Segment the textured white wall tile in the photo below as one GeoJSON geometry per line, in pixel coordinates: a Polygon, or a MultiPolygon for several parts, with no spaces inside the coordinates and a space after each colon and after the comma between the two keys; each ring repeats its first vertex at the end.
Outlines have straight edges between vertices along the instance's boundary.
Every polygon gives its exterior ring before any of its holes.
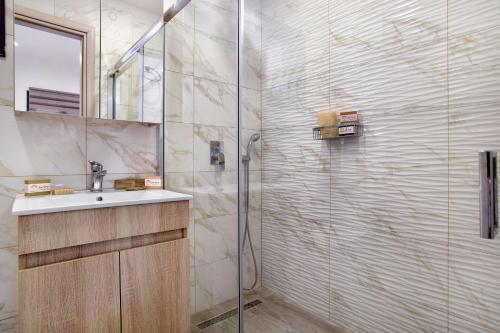
{"type": "Polygon", "coordinates": [[[265,32],[262,37],[263,63],[263,87],[267,88],[316,76],[323,73],[328,73],[329,67],[328,4],[328,0],[320,0],[313,3],[299,0],[288,0],[284,1],[263,1],[262,28],[265,32]]]}
{"type": "Polygon", "coordinates": [[[263,156],[262,169],[267,171],[290,170],[300,170],[304,172],[313,171],[328,171],[330,167],[330,149],[326,142],[312,140],[312,132],[311,128],[307,126],[301,127],[277,128],[263,130],[262,142],[263,156]]]}
{"type": "Polygon", "coordinates": [[[349,138],[338,140],[333,140],[330,145],[332,154],[332,174],[351,173],[368,177],[373,173],[382,173],[390,175],[438,175],[447,177],[448,169],[448,111],[446,107],[435,108],[419,107],[409,107],[398,109],[385,109],[381,110],[376,108],[361,110],[362,120],[364,127],[364,136],[359,138],[349,138]]]}
{"type": "Polygon", "coordinates": [[[329,110],[330,105],[329,86],[329,80],[328,75],[319,75],[314,78],[292,82],[282,85],[269,88],[263,89],[262,94],[262,106],[263,120],[262,124],[263,128],[282,128],[290,126],[302,126],[310,128],[316,125],[316,112],[329,110]]]}
{"type": "Polygon", "coordinates": [[[329,312],[329,301],[328,297],[329,283],[328,261],[330,213],[329,208],[329,197],[330,193],[329,178],[328,173],[298,172],[281,173],[277,172],[265,172],[263,176],[262,242],[263,254],[263,284],[295,303],[324,318],[328,318],[329,312]]]}
{"type": "Polygon", "coordinates": [[[334,100],[355,105],[359,108],[372,105],[378,108],[387,108],[417,105],[434,106],[447,104],[446,68],[447,64],[446,33],[446,1],[409,1],[405,0],[393,1],[357,1],[353,3],[338,0],[331,3],[331,52],[330,71],[334,94],[334,100]]]}
{"type": "Polygon", "coordinates": [[[493,0],[478,0],[474,1],[462,0],[448,0],[448,24],[450,37],[488,29],[498,27],[500,20],[500,2],[493,0]]]}
{"type": "Polygon", "coordinates": [[[497,332],[500,324],[499,310],[500,306],[500,288],[498,283],[498,279],[500,275],[500,256],[496,255],[489,255],[481,252],[475,249],[465,249],[460,246],[450,246],[450,332],[457,333],[490,333],[497,332]]]}
{"type": "Polygon", "coordinates": [[[496,27],[488,30],[482,30],[478,32],[463,34],[449,40],[449,92],[450,104],[454,105],[467,104],[475,104],[500,103],[500,59],[499,55],[500,43],[500,28],[496,27]]]}
{"type": "Polygon", "coordinates": [[[331,320],[348,332],[447,332],[447,244],[416,241],[411,241],[396,234],[369,231],[352,220],[350,230],[338,230],[334,225],[331,247],[332,311],[331,320]]]}
{"type": "Polygon", "coordinates": [[[365,231],[368,235],[372,232],[386,232],[402,238],[445,242],[448,238],[448,181],[447,177],[419,176],[396,176],[372,174],[367,176],[341,174],[333,176],[331,180],[332,188],[331,201],[332,219],[338,230],[350,229],[354,225],[365,231]]]}
{"type": "Polygon", "coordinates": [[[482,150],[500,150],[500,136],[498,135],[500,127],[500,104],[484,105],[477,105],[472,104],[461,106],[450,106],[450,203],[449,207],[450,213],[450,242],[456,246],[480,253],[497,256],[500,252],[500,239],[485,241],[479,238],[479,171],[478,152],[482,150]]]}

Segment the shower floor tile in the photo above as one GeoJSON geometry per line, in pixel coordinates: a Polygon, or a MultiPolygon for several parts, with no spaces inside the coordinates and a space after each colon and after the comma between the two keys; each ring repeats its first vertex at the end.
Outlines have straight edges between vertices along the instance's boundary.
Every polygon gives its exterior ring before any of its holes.
{"type": "MultiPolygon", "coordinates": [[[[259,289],[246,295],[245,300],[245,304],[257,300],[263,302],[246,310],[244,314],[244,333],[278,333],[282,332],[293,333],[301,333],[305,332],[310,333],[335,333],[340,331],[322,319],[317,317],[277,296],[266,288],[259,288],[259,289]]],[[[230,333],[238,331],[238,320],[237,315],[229,317],[203,329],[200,329],[196,326],[205,321],[216,317],[233,309],[237,306],[237,300],[230,300],[201,313],[193,315],[192,320],[192,333],[230,333]]]]}

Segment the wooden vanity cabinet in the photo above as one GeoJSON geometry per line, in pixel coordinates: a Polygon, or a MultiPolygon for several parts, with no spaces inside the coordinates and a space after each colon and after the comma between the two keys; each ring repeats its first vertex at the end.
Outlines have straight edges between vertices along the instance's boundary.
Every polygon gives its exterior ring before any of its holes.
{"type": "Polygon", "coordinates": [[[188,201],[96,209],[91,210],[24,216],[19,217],[19,239],[20,245],[19,267],[19,297],[20,327],[22,333],[41,332],[87,333],[102,332],[160,332],[185,333],[190,332],[189,281],[189,242],[187,238],[188,214],[188,201]],[[138,218],[148,211],[147,222],[138,218]],[[95,244],[89,241],[94,234],[95,244]],[[50,228],[52,222],[57,229],[50,228]]]}

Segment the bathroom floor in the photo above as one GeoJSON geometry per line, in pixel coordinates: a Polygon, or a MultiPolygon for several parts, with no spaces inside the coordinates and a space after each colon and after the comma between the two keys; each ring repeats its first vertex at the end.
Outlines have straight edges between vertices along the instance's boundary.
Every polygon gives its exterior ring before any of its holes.
{"type": "MultiPolygon", "coordinates": [[[[264,288],[260,288],[256,291],[246,294],[246,304],[251,303],[252,307],[245,310],[244,329],[245,333],[278,333],[282,332],[293,333],[301,333],[305,332],[318,333],[334,333],[339,331],[325,321],[287,302],[270,291],[264,288]]],[[[201,313],[194,315],[192,319],[192,333],[237,332],[238,317],[234,310],[237,300],[231,300],[201,313]],[[220,320],[212,320],[210,327],[206,321],[215,318],[232,310],[234,311],[227,318],[220,320]],[[201,329],[197,326],[203,323],[208,327],[201,329]]]]}

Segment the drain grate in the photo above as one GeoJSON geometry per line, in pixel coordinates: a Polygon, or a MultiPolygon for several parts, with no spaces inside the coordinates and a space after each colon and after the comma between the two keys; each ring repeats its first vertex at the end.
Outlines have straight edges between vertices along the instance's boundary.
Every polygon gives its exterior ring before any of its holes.
{"type": "MultiPolygon", "coordinates": [[[[200,329],[204,329],[225,320],[238,314],[238,310],[239,309],[235,308],[215,317],[200,323],[196,326],[200,329]]],[[[244,310],[247,310],[256,306],[262,303],[263,302],[257,299],[244,305],[244,310]]]]}

